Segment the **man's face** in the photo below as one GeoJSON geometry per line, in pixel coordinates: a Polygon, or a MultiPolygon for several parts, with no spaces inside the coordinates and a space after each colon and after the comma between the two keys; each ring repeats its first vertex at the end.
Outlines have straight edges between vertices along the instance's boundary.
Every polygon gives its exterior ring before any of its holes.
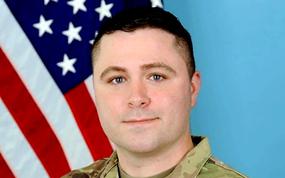
{"type": "Polygon", "coordinates": [[[137,153],[150,153],[169,146],[183,143],[189,136],[189,114],[192,107],[195,103],[200,84],[199,73],[194,73],[191,82],[187,70],[186,63],[176,45],[174,36],[164,31],[157,29],[146,28],[144,29],[139,29],[133,32],[125,32],[119,31],[103,36],[95,55],[94,74],[95,101],[101,124],[107,136],[115,145],[119,149],[137,153]]]}

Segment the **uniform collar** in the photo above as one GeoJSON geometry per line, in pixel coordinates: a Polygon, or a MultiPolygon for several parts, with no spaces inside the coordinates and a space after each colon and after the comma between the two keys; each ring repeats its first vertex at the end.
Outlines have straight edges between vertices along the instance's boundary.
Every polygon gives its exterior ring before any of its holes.
{"type": "Polygon", "coordinates": [[[175,178],[182,177],[182,175],[185,177],[193,178],[197,176],[204,165],[211,156],[211,151],[208,140],[206,137],[192,137],[192,140],[195,146],[193,149],[188,152],[182,160],[176,167],[172,173],[169,177],[170,178],[175,178]]]}
{"type": "Polygon", "coordinates": [[[118,166],[118,160],[117,153],[114,151],[110,157],[107,161],[106,166],[100,177],[101,178],[115,178],[113,177],[119,178],[118,173],[118,169],[117,164],[118,166]]]}

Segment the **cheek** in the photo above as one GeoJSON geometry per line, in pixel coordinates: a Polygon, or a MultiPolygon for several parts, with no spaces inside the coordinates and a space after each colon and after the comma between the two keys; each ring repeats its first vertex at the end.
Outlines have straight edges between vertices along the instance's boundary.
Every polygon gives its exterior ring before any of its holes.
{"type": "Polygon", "coordinates": [[[155,100],[158,104],[163,105],[167,105],[172,106],[171,108],[179,109],[176,107],[180,106],[189,107],[191,102],[191,91],[183,84],[177,84],[172,86],[170,85],[169,85],[158,91],[154,91],[152,95],[153,100],[155,100]]]}
{"type": "Polygon", "coordinates": [[[169,131],[166,133],[164,132],[165,136],[166,134],[169,138],[174,136],[175,135],[187,132],[188,134],[189,126],[190,104],[190,97],[185,95],[189,94],[188,92],[176,91],[169,91],[162,93],[159,97],[158,102],[159,112],[161,115],[163,123],[162,128],[164,128],[163,130],[167,129],[169,131]]]}
{"type": "Polygon", "coordinates": [[[97,111],[101,125],[106,134],[110,137],[116,131],[116,127],[118,123],[119,120],[118,117],[120,114],[121,109],[120,106],[122,106],[119,102],[117,96],[114,96],[109,93],[111,92],[106,92],[106,90],[105,90],[102,92],[99,91],[101,90],[97,90],[97,92],[95,95],[95,102],[97,111]]]}
{"type": "Polygon", "coordinates": [[[101,116],[105,118],[108,117],[112,117],[113,119],[113,115],[118,115],[121,110],[122,112],[122,107],[124,106],[122,102],[123,102],[124,95],[121,94],[123,93],[118,94],[118,93],[111,92],[107,90],[101,89],[102,90],[97,90],[95,94],[95,99],[96,107],[98,111],[99,116],[101,116]]]}
{"type": "Polygon", "coordinates": [[[180,86],[178,91],[178,88],[170,88],[166,90],[155,92],[152,98],[153,107],[157,107],[158,111],[160,111],[160,113],[163,113],[164,117],[171,117],[174,119],[179,119],[188,118],[189,113],[191,108],[190,93],[191,92],[184,90],[180,90],[186,86],[181,86],[181,89],[180,86]]]}

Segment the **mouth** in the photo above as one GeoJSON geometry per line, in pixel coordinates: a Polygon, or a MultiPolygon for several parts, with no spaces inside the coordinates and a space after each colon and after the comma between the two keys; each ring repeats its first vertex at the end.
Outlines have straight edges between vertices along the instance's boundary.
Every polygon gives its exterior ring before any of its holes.
{"type": "Polygon", "coordinates": [[[130,124],[139,124],[150,123],[154,121],[159,120],[159,117],[155,117],[153,118],[137,118],[124,121],[123,122],[123,123],[130,124]]]}

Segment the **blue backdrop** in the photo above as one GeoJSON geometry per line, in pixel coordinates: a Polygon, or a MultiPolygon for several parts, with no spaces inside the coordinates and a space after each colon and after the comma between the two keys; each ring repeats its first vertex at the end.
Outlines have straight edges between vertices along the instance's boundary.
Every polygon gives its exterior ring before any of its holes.
{"type": "Polygon", "coordinates": [[[192,133],[198,135],[208,135],[214,155],[235,168],[253,178],[264,178],[283,177],[285,166],[285,77],[285,1],[277,0],[241,0],[235,1],[221,0],[213,1],[183,0],[177,1],[165,0],[164,5],[166,9],[176,14],[192,35],[197,66],[202,75],[202,87],[198,103],[191,116],[191,123],[192,133]]]}

